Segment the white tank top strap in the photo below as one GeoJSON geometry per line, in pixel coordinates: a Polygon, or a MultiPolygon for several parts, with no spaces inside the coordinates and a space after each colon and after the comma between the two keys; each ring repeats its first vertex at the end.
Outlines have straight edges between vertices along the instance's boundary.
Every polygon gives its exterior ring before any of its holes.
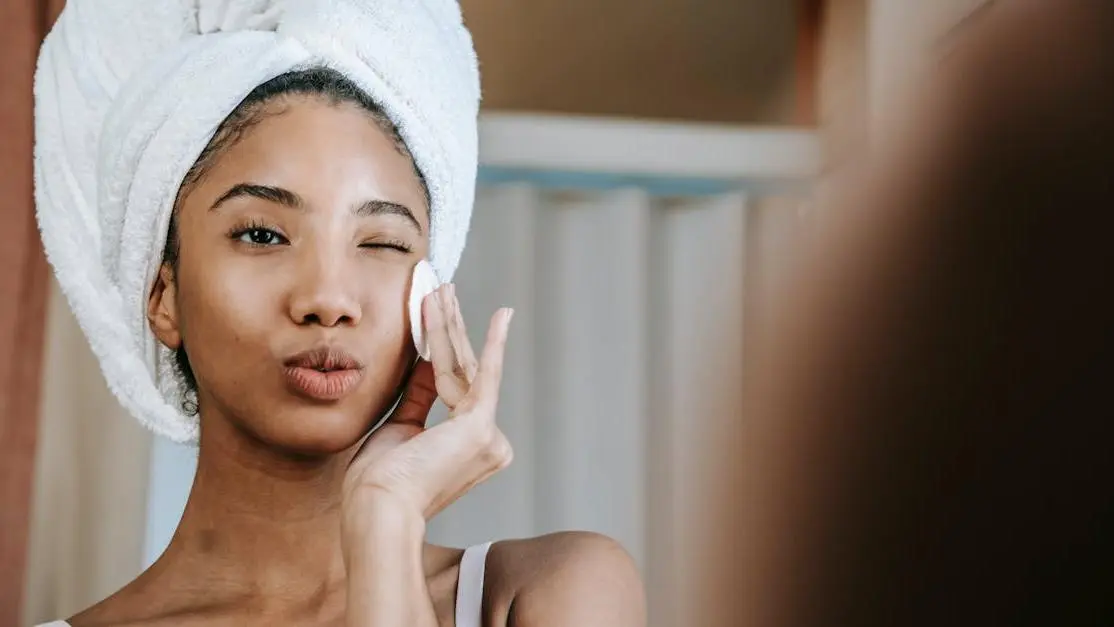
{"type": "Polygon", "coordinates": [[[465,550],[460,563],[458,579],[455,612],[455,627],[481,627],[483,594],[486,560],[492,542],[487,542],[469,547],[465,550]]]}

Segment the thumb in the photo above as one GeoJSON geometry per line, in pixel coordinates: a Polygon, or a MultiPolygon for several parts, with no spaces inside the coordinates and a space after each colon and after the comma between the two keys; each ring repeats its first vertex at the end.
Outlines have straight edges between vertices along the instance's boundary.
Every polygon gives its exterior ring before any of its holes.
{"type": "Polygon", "coordinates": [[[384,425],[393,424],[413,425],[423,429],[431,409],[438,397],[435,380],[435,376],[432,364],[424,360],[419,360],[412,372],[407,383],[401,400],[398,406],[387,419],[384,425]]]}
{"type": "Polygon", "coordinates": [[[378,455],[376,451],[380,452],[392,449],[422,432],[433,404],[437,398],[434,373],[430,363],[422,360],[414,368],[406,381],[402,398],[395,409],[380,426],[362,442],[353,456],[350,465],[358,465],[368,463],[378,455]]]}

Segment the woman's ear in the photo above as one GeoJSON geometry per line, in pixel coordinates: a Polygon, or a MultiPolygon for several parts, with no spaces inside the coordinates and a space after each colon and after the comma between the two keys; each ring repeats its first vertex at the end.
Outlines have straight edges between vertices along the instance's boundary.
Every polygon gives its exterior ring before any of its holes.
{"type": "Polygon", "coordinates": [[[174,272],[170,265],[164,263],[161,267],[149,297],[147,317],[152,330],[161,343],[172,350],[176,350],[181,344],[181,336],[179,326],[176,292],[176,285],[174,272]]]}

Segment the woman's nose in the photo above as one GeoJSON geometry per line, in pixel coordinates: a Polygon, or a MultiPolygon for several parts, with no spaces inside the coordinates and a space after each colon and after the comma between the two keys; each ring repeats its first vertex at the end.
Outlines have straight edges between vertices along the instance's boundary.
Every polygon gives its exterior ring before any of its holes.
{"type": "Polygon", "coordinates": [[[290,300],[289,315],[294,323],[300,325],[316,325],[331,327],[346,325],[351,326],[359,323],[362,315],[362,308],[357,289],[352,283],[353,272],[345,271],[345,261],[334,255],[320,255],[311,261],[307,260],[305,266],[307,271],[300,272],[290,300]]]}

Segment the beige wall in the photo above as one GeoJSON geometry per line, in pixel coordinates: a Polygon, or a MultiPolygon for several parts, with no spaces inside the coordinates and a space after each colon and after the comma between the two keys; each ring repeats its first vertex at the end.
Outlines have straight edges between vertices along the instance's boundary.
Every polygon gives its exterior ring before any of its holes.
{"type": "Polygon", "coordinates": [[[481,63],[486,108],[497,109],[753,123],[790,123],[794,114],[793,74],[797,29],[795,0],[658,0],[462,0],[466,21],[472,30],[481,63]]]}

